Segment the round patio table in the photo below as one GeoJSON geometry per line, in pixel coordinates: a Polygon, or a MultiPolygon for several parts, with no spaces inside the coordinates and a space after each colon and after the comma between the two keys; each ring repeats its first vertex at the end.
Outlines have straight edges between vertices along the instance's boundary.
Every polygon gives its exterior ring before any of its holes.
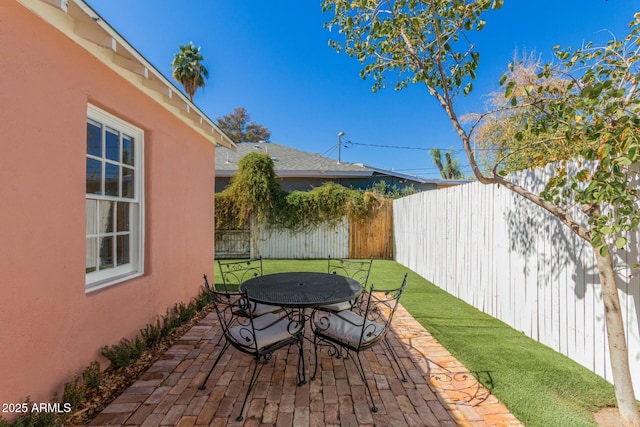
{"type": "MultiPolygon", "coordinates": [[[[260,276],[248,280],[239,285],[239,290],[246,293],[248,298],[255,302],[283,307],[291,320],[292,324],[302,324],[303,330],[307,319],[306,309],[352,300],[362,292],[362,287],[359,282],[351,278],[329,273],[301,272],[287,272],[260,276]]],[[[306,383],[306,374],[305,361],[303,355],[303,344],[301,341],[298,364],[298,385],[300,386],[306,383]]]]}
{"type": "Polygon", "coordinates": [[[325,305],[352,300],[362,292],[362,286],[357,280],[334,274],[310,272],[286,272],[260,276],[246,281],[238,287],[241,292],[246,291],[250,300],[260,303],[292,308],[313,308],[325,305]]]}

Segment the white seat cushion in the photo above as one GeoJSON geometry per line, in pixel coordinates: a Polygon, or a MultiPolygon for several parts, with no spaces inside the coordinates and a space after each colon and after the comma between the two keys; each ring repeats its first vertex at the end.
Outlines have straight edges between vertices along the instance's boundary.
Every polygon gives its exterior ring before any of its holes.
{"type": "Polygon", "coordinates": [[[339,341],[347,343],[356,348],[360,342],[360,338],[363,328],[363,322],[365,322],[365,332],[361,342],[364,344],[379,336],[384,330],[384,325],[364,319],[364,318],[350,311],[342,311],[338,313],[323,313],[323,319],[315,319],[316,328],[323,334],[333,338],[339,341]]]}
{"type": "Polygon", "coordinates": [[[328,310],[336,312],[338,312],[346,310],[350,310],[352,307],[352,301],[343,301],[345,302],[335,303],[331,304],[322,306],[322,308],[328,310]]]}
{"type": "MultiPolygon", "coordinates": [[[[253,319],[254,327],[257,329],[263,329],[280,319],[280,317],[271,313],[269,313],[259,316],[254,316],[253,319]]],[[[245,319],[244,323],[249,327],[249,321],[245,319]]]]}
{"type": "MultiPolygon", "coordinates": [[[[289,328],[290,321],[286,317],[282,318],[270,313],[269,313],[253,319],[255,331],[255,342],[256,340],[258,351],[277,342],[290,338],[295,333],[299,332],[302,326],[299,324],[289,328]]],[[[229,331],[230,337],[239,344],[246,347],[255,348],[255,345],[253,341],[251,325],[247,324],[246,326],[238,326],[230,328],[229,331]]]]}
{"type": "Polygon", "coordinates": [[[260,316],[264,314],[271,313],[282,310],[282,308],[278,306],[264,304],[260,303],[250,302],[250,305],[252,310],[252,314],[255,316],[260,316]]]}

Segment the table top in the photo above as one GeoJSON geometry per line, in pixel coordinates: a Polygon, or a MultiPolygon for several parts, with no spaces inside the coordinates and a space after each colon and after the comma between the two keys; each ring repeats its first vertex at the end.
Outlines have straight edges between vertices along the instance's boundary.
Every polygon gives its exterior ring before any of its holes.
{"type": "Polygon", "coordinates": [[[261,276],[246,281],[239,286],[240,291],[247,291],[250,300],[266,304],[297,308],[314,307],[351,300],[362,292],[362,287],[359,282],[353,279],[335,274],[307,272],[287,272],[261,276]]]}

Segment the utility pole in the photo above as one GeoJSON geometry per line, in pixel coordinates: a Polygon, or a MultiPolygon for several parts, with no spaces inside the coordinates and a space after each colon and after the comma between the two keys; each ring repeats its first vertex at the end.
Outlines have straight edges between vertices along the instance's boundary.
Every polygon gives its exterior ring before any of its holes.
{"type": "Polygon", "coordinates": [[[339,132],[338,135],[338,160],[337,164],[341,164],[341,146],[342,144],[341,137],[345,135],[345,133],[343,132],[339,132]]]}

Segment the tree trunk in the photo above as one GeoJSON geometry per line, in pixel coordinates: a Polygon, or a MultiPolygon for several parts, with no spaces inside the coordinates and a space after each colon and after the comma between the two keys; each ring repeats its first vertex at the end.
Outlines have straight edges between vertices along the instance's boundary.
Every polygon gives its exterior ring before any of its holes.
{"type": "Polygon", "coordinates": [[[594,249],[602,291],[606,323],[606,329],[613,376],[613,380],[618,407],[621,416],[631,426],[640,427],[640,410],[637,405],[632,383],[628,357],[628,353],[617,287],[612,258],[610,252],[605,256],[601,255],[598,249],[594,249]]]}

